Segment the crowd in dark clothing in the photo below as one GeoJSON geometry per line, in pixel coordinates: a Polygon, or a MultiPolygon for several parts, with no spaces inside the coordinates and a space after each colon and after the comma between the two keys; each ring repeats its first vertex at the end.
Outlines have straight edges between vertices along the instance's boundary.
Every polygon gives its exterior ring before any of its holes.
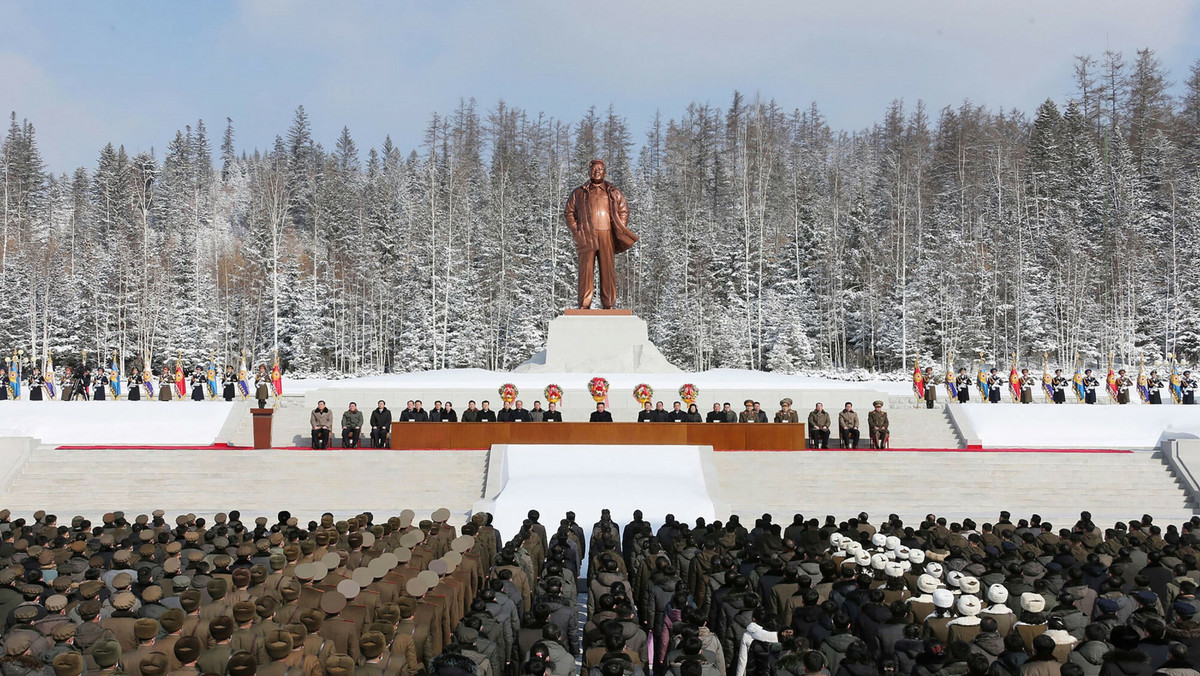
{"type": "Polygon", "coordinates": [[[1070,528],[1057,528],[1035,516],[1014,523],[1007,512],[983,526],[930,516],[911,526],[893,515],[876,526],[866,513],[845,521],[797,516],[784,525],[763,514],[752,526],[733,516],[726,521],[683,523],[668,515],[656,529],[637,512],[622,525],[607,511],[586,531],[570,512],[548,529],[534,510],[506,543],[484,512],[455,529],[444,508],[417,523],[411,511],[379,521],[369,512],[339,521],[330,513],[304,525],[289,514],[243,522],[238,511],[212,517],[107,514],[96,524],[76,516],[68,525],[41,511],[26,521],[0,510],[0,617],[4,621],[2,676],[77,676],[85,674],[265,676],[570,676],[583,670],[591,676],[1196,676],[1200,655],[1198,518],[1163,529],[1148,515],[1099,530],[1086,512],[1070,528]]]}

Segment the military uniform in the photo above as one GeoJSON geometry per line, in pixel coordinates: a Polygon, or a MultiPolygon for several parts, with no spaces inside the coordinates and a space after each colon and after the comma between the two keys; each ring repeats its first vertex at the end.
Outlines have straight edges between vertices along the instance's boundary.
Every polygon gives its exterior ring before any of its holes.
{"type": "Polygon", "coordinates": [[[868,426],[871,436],[873,448],[886,448],[890,434],[889,427],[888,415],[886,411],[878,410],[873,410],[868,413],[868,426]]]}

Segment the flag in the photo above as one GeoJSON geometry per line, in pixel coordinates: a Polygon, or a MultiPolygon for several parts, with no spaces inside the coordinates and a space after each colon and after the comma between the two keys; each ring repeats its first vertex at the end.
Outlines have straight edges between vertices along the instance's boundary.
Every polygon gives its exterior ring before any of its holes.
{"type": "Polygon", "coordinates": [[[1083,382],[1084,378],[1081,364],[1077,363],[1077,367],[1073,376],[1073,390],[1078,400],[1083,401],[1086,396],[1086,389],[1083,382]]]}
{"type": "Polygon", "coordinates": [[[211,356],[207,366],[206,376],[210,397],[215,399],[218,395],[218,387],[217,374],[214,362],[211,356]]]}
{"type": "Polygon", "coordinates": [[[276,398],[282,395],[282,380],[278,352],[275,356],[274,364],[271,375],[271,380],[276,398]]]}
{"type": "Polygon", "coordinates": [[[247,398],[249,394],[249,378],[245,363],[244,350],[240,359],[237,384],[243,400],[247,398]]]}
{"type": "Polygon", "coordinates": [[[1148,384],[1148,379],[1144,372],[1144,359],[1142,363],[1139,367],[1139,372],[1137,380],[1137,390],[1142,403],[1148,403],[1150,394],[1148,384]]]}
{"type": "Polygon", "coordinates": [[[187,383],[184,371],[182,365],[181,357],[178,357],[174,373],[176,390],[179,397],[182,398],[185,396],[187,389],[187,383]]]}
{"type": "Polygon", "coordinates": [[[52,356],[48,355],[45,361],[44,366],[45,387],[50,399],[55,399],[57,395],[55,382],[54,367],[52,356]]]}
{"type": "Polygon", "coordinates": [[[1009,387],[1011,391],[1014,403],[1019,403],[1021,395],[1021,384],[1014,354],[1014,361],[1011,367],[1009,378],[1009,387]]]}
{"type": "Polygon", "coordinates": [[[9,392],[12,399],[19,400],[21,393],[21,372],[19,356],[12,360],[10,367],[8,376],[9,382],[9,392]]]}
{"type": "Polygon", "coordinates": [[[1176,404],[1181,403],[1183,391],[1182,388],[1182,378],[1178,369],[1178,365],[1172,354],[1172,373],[1169,379],[1169,388],[1172,396],[1176,404]]]}
{"type": "Polygon", "coordinates": [[[1043,375],[1042,384],[1048,401],[1053,401],[1054,393],[1053,379],[1049,371],[1047,358],[1044,354],[1043,367],[1043,375]]]}
{"type": "Polygon", "coordinates": [[[1110,397],[1113,401],[1117,401],[1119,396],[1119,390],[1118,377],[1111,363],[1110,364],[1106,380],[1107,389],[1110,397]]]}
{"type": "Polygon", "coordinates": [[[925,395],[925,382],[919,366],[919,357],[914,360],[914,369],[912,377],[912,383],[914,394],[918,400],[923,400],[925,395]]]}
{"type": "Polygon", "coordinates": [[[118,361],[116,352],[114,350],[111,362],[109,387],[114,399],[119,398],[121,393],[121,383],[122,373],[118,361]]]}
{"type": "Polygon", "coordinates": [[[958,396],[958,388],[953,375],[952,365],[953,363],[951,359],[945,368],[945,384],[947,392],[951,400],[957,400],[958,396]]]}
{"type": "Polygon", "coordinates": [[[147,397],[152,399],[154,396],[154,392],[153,375],[151,362],[148,356],[144,354],[144,362],[142,371],[143,379],[143,384],[147,392],[147,397]]]}
{"type": "Polygon", "coordinates": [[[986,403],[989,399],[990,391],[990,387],[987,381],[988,377],[988,373],[985,371],[983,363],[981,361],[977,369],[977,378],[976,383],[982,399],[986,403]]]}

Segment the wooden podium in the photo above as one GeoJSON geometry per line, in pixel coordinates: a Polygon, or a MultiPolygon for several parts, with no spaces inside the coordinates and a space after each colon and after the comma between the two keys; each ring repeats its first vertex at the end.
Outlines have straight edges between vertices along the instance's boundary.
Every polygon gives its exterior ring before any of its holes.
{"type": "Polygon", "coordinates": [[[400,450],[485,450],[496,444],[589,445],[705,445],[721,451],[763,450],[778,451],[800,451],[805,449],[805,424],[679,423],[505,423],[393,422],[390,448],[400,450]]]}
{"type": "Polygon", "coordinates": [[[251,408],[254,449],[266,449],[271,448],[273,409],[267,408],[251,408]]]}

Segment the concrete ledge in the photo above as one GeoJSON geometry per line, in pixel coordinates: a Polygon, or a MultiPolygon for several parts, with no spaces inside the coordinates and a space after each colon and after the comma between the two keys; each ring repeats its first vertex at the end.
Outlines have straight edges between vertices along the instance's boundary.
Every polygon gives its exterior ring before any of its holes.
{"type": "Polygon", "coordinates": [[[946,409],[951,423],[954,428],[965,443],[967,449],[974,450],[983,450],[982,440],[971,421],[963,409],[962,404],[955,402],[951,402],[946,405],[946,409]]]}
{"type": "Polygon", "coordinates": [[[1200,439],[1169,439],[1163,441],[1161,447],[1164,459],[1167,465],[1175,474],[1184,490],[1194,505],[1200,505],[1200,439]]]}
{"type": "Polygon", "coordinates": [[[6,436],[10,431],[0,431],[0,495],[6,494],[28,461],[34,451],[40,444],[40,440],[25,436],[6,436]]]}

